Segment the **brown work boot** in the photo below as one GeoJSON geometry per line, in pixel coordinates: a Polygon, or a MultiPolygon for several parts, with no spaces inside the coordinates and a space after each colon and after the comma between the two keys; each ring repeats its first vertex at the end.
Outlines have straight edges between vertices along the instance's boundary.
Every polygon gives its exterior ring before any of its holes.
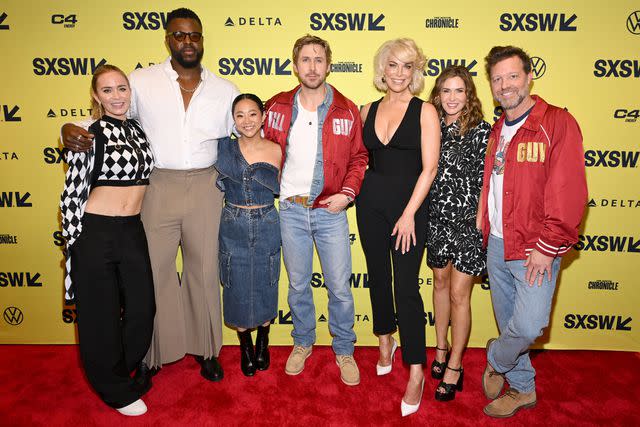
{"type": "Polygon", "coordinates": [[[291,375],[298,375],[303,371],[306,359],[311,355],[312,350],[311,346],[307,347],[295,345],[286,363],[285,370],[286,374],[291,375]]]}
{"type": "Polygon", "coordinates": [[[355,361],[354,357],[351,355],[336,355],[336,362],[340,368],[341,378],[343,382],[347,385],[354,386],[360,384],[360,377],[359,370],[355,361]]]}
{"type": "Polygon", "coordinates": [[[484,413],[489,416],[497,418],[505,418],[513,416],[518,410],[525,408],[533,408],[536,404],[536,392],[534,391],[527,393],[521,393],[510,387],[503,395],[493,401],[484,408],[484,413]]]}
{"type": "MultiPolygon", "coordinates": [[[[487,360],[487,364],[483,373],[482,380],[482,384],[484,393],[487,398],[492,400],[497,398],[502,390],[504,385],[505,380],[504,375],[497,372],[491,365],[487,360]]],[[[496,340],[495,338],[491,338],[487,343],[486,349],[488,354],[489,347],[492,342],[496,340]]]]}

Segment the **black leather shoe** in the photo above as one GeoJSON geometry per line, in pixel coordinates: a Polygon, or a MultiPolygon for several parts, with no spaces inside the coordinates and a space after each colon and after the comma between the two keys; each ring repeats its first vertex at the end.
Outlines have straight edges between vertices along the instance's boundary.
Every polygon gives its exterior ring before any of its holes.
{"type": "Polygon", "coordinates": [[[240,363],[242,371],[245,376],[253,376],[256,371],[256,361],[253,343],[252,341],[251,330],[246,330],[242,332],[238,331],[237,333],[240,341],[240,348],[241,358],[240,363]]]}
{"type": "Polygon", "coordinates": [[[255,346],[255,360],[257,369],[262,371],[267,370],[270,364],[270,356],[268,347],[269,339],[268,334],[269,336],[270,325],[265,326],[259,326],[257,329],[257,334],[255,346]]]}
{"type": "Polygon", "coordinates": [[[133,378],[135,388],[142,394],[145,394],[152,386],[152,376],[156,375],[161,368],[149,368],[145,362],[140,362],[140,363],[133,378]]]}
{"type": "Polygon", "coordinates": [[[203,356],[196,356],[196,360],[201,366],[201,376],[210,381],[216,382],[222,380],[224,376],[223,370],[216,357],[212,357],[204,360],[203,356]]]}

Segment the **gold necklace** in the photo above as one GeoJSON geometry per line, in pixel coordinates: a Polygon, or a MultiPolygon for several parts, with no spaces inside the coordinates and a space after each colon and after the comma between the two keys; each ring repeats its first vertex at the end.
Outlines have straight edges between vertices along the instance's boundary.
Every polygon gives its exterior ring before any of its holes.
{"type": "Polygon", "coordinates": [[[179,81],[178,82],[180,89],[185,92],[190,93],[194,93],[197,89],[201,83],[202,81],[201,77],[197,85],[192,89],[187,89],[183,88],[179,81]]]}

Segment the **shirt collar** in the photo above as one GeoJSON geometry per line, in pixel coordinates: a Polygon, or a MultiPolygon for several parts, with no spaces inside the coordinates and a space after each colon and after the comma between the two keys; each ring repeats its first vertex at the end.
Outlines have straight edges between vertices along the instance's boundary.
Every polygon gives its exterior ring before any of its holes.
{"type": "MultiPolygon", "coordinates": [[[[179,76],[178,74],[173,68],[171,64],[171,56],[169,56],[163,63],[163,68],[165,72],[172,80],[176,80],[179,76]]],[[[206,69],[200,64],[201,73],[200,77],[203,82],[206,80],[207,76],[206,69]]]]}

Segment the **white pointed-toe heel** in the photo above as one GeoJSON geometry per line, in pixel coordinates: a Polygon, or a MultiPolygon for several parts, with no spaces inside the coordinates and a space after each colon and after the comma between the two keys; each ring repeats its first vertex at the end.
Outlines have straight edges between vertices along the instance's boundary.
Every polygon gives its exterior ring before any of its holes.
{"type": "Polygon", "coordinates": [[[395,353],[398,347],[397,342],[392,337],[393,343],[391,353],[391,364],[387,366],[382,366],[378,363],[376,366],[376,371],[378,376],[380,376],[388,374],[392,371],[393,364],[395,356],[395,353]]]}
{"type": "Polygon", "coordinates": [[[147,412],[147,407],[141,398],[124,407],[120,408],[116,408],[117,411],[123,415],[128,416],[138,416],[142,415],[147,412]]]}
{"type": "Polygon", "coordinates": [[[421,386],[420,399],[417,404],[409,404],[404,401],[404,399],[402,399],[401,404],[401,412],[403,417],[410,415],[418,411],[418,410],[420,406],[423,392],[424,388],[424,377],[421,384],[421,386]]]}

